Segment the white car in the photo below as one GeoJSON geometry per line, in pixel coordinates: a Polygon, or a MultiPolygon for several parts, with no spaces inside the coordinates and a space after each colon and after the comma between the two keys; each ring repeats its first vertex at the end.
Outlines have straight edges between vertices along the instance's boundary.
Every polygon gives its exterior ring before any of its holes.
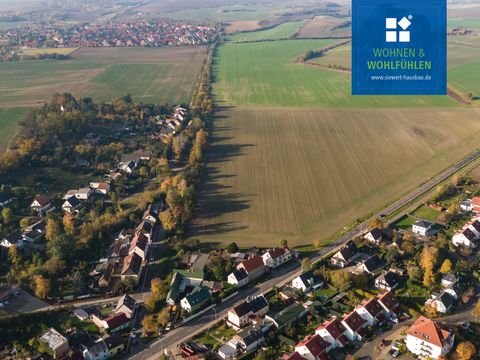
{"type": "Polygon", "coordinates": [[[0,302],[0,308],[2,308],[6,306],[4,304],[0,302]]]}

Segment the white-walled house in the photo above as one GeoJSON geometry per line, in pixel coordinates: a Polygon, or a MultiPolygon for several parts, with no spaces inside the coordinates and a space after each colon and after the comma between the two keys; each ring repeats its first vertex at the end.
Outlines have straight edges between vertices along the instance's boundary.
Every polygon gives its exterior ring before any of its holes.
{"type": "Polygon", "coordinates": [[[431,222],[424,220],[417,220],[412,226],[412,232],[418,235],[426,236],[431,229],[433,224],[431,222]]]}
{"type": "Polygon", "coordinates": [[[305,293],[313,289],[323,286],[324,282],[320,279],[314,275],[312,271],[308,271],[298,276],[292,280],[292,287],[296,289],[301,290],[305,293]]]}
{"type": "Polygon", "coordinates": [[[245,286],[248,282],[248,275],[244,269],[234,269],[228,276],[227,281],[228,283],[236,286],[239,287],[245,286]]]}
{"type": "Polygon", "coordinates": [[[368,326],[372,326],[384,323],[385,319],[384,312],[382,306],[378,302],[376,298],[371,298],[371,299],[356,307],[355,312],[358,314],[367,322],[368,326]]]}
{"type": "Polygon", "coordinates": [[[50,199],[45,195],[38,195],[32,202],[30,206],[30,208],[41,216],[47,214],[55,209],[52,205],[50,199]]]}
{"type": "Polygon", "coordinates": [[[324,359],[327,353],[327,349],[329,345],[322,337],[317,334],[311,335],[302,341],[298,343],[295,347],[295,351],[299,354],[304,358],[308,360],[319,360],[324,359]]]}
{"type": "Polygon", "coordinates": [[[337,348],[343,348],[348,342],[348,340],[344,333],[346,330],[339,319],[334,316],[330,320],[325,322],[316,329],[315,333],[322,337],[330,345],[327,347],[327,351],[337,348]]]}
{"type": "Polygon", "coordinates": [[[347,338],[351,341],[357,340],[362,341],[366,334],[365,327],[369,324],[355,311],[353,311],[349,314],[345,315],[341,321],[341,323],[345,329],[345,334],[347,338]]]}
{"type": "Polygon", "coordinates": [[[406,332],[406,346],[409,351],[423,358],[428,357],[435,360],[446,357],[446,356],[452,349],[454,342],[454,333],[437,322],[421,315],[410,328],[406,332]]]}
{"type": "Polygon", "coordinates": [[[456,246],[464,246],[470,248],[475,248],[477,245],[478,238],[472,230],[468,228],[467,228],[461,232],[456,233],[452,238],[452,243],[456,246]]]}
{"type": "Polygon", "coordinates": [[[283,248],[274,248],[269,250],[262,255],[263,261],[266,267],[271,268],[275,268],[287,262],[292,259],[292,255],[289,249],[285,247],[283,248]]]}
{"type": "Polygon", "coordinates": [[[227,325],[231,326],[237,329],[244,327],[251,324],[251,320],[250,317],[254,315],[255,316],[262,317],[266,315],[269,309],[269,303],[262,294],[258,296],[247,300],[232,308],[228,311],[227,318],[227,325]]]}
{"type": "Polygon", "coordinates": [[[377,228],[374,228],[365,234],[364,238],[368,241],[377,245],[378,245],[381,243],[383,236],[382,232],[381,230],[377,228]]]}

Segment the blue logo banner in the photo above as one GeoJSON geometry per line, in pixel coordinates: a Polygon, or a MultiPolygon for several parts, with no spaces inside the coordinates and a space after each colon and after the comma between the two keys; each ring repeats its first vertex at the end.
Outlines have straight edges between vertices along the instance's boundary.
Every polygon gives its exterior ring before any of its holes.
{"type": "Polygon", "coordinates": [[[352,0],[352,95],[445,95],[447,91],[447,5],[446,0],[352,0]]]}

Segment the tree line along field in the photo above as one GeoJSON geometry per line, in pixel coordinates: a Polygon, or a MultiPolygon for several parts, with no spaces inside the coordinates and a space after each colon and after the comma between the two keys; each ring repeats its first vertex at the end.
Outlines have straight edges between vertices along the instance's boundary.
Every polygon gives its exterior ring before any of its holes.
{"type": "Polygon", "coordinates": [[[83,48],[74,52],[70,60],[34,60],[5,63],[0,64],[0,138],[0,151],[4,150],[10,138],[16,131],[16,125],[25,113],[27,108],[39,106],[56,92],[69,92],[76,96],[89,96],[99,101],[109,101],[114,97],[130,93],[135,101],[147,103],[164,103],[177,104],[183,102],[190,102],[196,81],[202,65],[206,51],[205,47],[183,48],[83,48]]]}

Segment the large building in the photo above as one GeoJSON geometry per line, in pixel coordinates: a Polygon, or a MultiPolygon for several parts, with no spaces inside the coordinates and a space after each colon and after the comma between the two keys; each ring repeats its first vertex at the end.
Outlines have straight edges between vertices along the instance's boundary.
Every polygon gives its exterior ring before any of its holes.
{"type": "Polygon", "coordinates": [[[56,330],[54,328],[50,328],[49,330],[40,337],[40,341],[46,343],[52,352],[55,359],[67,354],[71,350],[67,339],[56,330]]]}
{"type": "Polygon", "coordinates": [[[454,342],[454,334],[437,322],[421,315],[415,322],[406,332],[406,346],[409,351],[424,358],[438,359],[443,358],[449,353],[453,346],[454,342]]]}

